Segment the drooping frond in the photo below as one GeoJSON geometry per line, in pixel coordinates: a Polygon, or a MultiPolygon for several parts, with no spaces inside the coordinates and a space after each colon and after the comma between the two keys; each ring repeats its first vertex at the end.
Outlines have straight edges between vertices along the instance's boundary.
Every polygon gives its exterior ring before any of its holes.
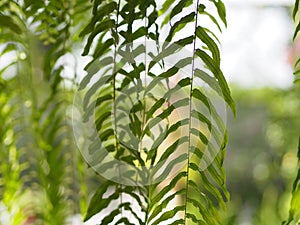
{"type": "Polygon", "coordinates": [[[227,135],[225,123],[226,104],[235,112],[235,107],[226,81],[220,67],[220,52],[216,33],[221,30],[220,20],[226,27],[226,11],[222,1],[208,1],[204,3],[189,0],[167,1],[160,7],[156,1],[118,1],[94,1],[93,16],[86,27],[81,31],[81,36],[87,36],[87,41],[82,55],[89,55],[92,60],[85,66],[86,75],[81,81],[75,101],[75,135],[84,158],[99,174],[109,180],[98,189],[92,199],[86,217],[86,221],[98,213],[100,224],[220,224],[218,217],[218,208],[225,208],[225,201],[230,197],[225,185],[225,175],[223,165],[227,135]],[[215,26],[215,31],[209,26],[215,26]]]}
{"type": "Polygon", "coordinates": [[[67,54],[71,51],[72,43],[71,34],[79,23],[72,14],[79,10],[89,10],[89,3],[77,1],[1,1],[0,27],[1,33],[0,42],[0,51],[1,57],[7,59],[0,61],[8,63],[1,66],[0,79],[9,91],[7,95],[1,91],[1,120],[9,116],[12,118],[5,121],[5,128],[1,133],[1,142],[13,138],[14,142],[9,142],[9,147],[1,144],[1,160],[9,159],[6,164],[1,165],[1,197],[9,196],[11,202],[3,201],[10,214],[18,211],[19,215],[11,215],[11,224],[22,224],[30,216],[43,221],[43,224],[65,224],[70,214],[78,213],[77,206],[78,197],[74,197],[74,184],[75,177],[73,159],[76,163],[78,155],[73,153],[75,147],[72,139],[71,124],[67,123],[65,116],[65,112],[71,98],[70,93],[62,88],[66,77],[74,77],[74,74],[66,74],[66,68],[70,58],[67,54]],[[38,206],[31,197],[23,207],[18,199],[24,196],[28,198],[27,193],[34,195],[39,195],[38,206]],[[22,209],[20,211],[10,208],[11,204],[22,209]],[[11,199],[15,195],[19,197],[15,199],[11,199]],[[73,2],[76,7],[72,7],[73,2]]]}

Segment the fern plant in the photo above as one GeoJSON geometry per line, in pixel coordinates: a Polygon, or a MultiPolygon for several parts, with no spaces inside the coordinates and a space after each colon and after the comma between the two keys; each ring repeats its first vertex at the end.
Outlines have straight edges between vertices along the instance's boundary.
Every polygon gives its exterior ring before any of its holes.
{"type": "MultiPolygon", "coordinates": [[[[19,178],[22,171],[25,165],[18,160],[25,153],[22,151],[18,151],[16,145],[16,141],[19,137],[19,133],[15,131],[14,120],[22,121],[22,118],[19,117],[15,110],[16,110],[17,99],[13,97],[10,88],[6,83],[2,83],[2,86],[0,96],[0,102],[2,107],[0,111],[2,128],[1,126],[0,137],[1,143],[0,147],[1,153],[0,152],[1,161],[7,163],[1,163],[0,197],[3,203],[7,208],[7,210],[11,218],[11,224],[20,224],[24,217],[19,206],[14,203],[19,201],[19,195],[21,191],[22,183],[19,178]]],[[[0,213],[0,218],[6,216],[0,213]]]]}
{"type": "MultiPolygon", "coordinates": [[[[44,224],[65,224],[69,212],[65,206],[70,206],[72,183],[70,176],[70,160],[74,156],[69,124],[64,119],[66,96],[62,86],[68,78],[64,77],[67,55],[74,50],[73,41],[86,38],[83,55],[92,58],[85,68],[86,74],[81,81],[75,98],[73,127],[77,143],[88,164],[107,179],[97,190],[91,200],[85,217],[86,221],[100,212],[100,219],[97,223],[108,224],[221,224],[218,209],[225,209],[225,202],[229,199],[223,165],[227,140],[227,133],[224,118],[227,104],[235,114],[235,107],[227,84],[220,67],[220,56],[218,34],[226,24],[226,11],[222,0],[194,1],[190,0],[166,1],[161,6],[159,1],[133,1],[95,0],[91,3],[81,0],[55,1],[13,1],[5,0],[0,3],[1,11],[0,15],[2,54],[9,52],[18,55],[17,60],[0,70],[1,78],[8,67],[15,69],[14,77],[6,83],[20,87],[23,92],[17,92],[16,99],[23,103],[13,106],[20,110],[25,110],[24,122],[9,125],[13,133],[19,129],[13,127],[21,124],[22,129],[15,148],[13,143],[1,152],[3,158],[13,155],[7,166],[3,166],[1,172],[3,198],[6,193],[26,190],[27,188],[44,193],[44,207],[35,215],[44,224]],[[84,22],[83,15],[91,19],[77,38],[76,31],[84,22]],[[15,189],[10,189],[5,185],[18,181],[15,189]],[[18,154],[13,154],[16,149],[18,154]]],[[[1,103],[10,104],[6,98],[12,96],[1,93],[1,103]]],[[[1,130],[0,139],[5,139],[7,131],[1,130]]],[[[6,117],[8,112],[1,109],[0,114],[6,117]]],[[[77,77],[73,74],[70,79],[73,83],[77,77]]],[[[14,204],[5,200],[5,205],[14,204]]]]}
{"type": "Polygon", "coordinates": [[[226,13],[224,3],[219,0],[213,0],[205,2],[186,0],[174,1],[168,0],[158,7],[158,1],[113,1],[93,1],[93,17],[79,35],[88,37],[82,56],[90,55],[91,60],[85,67],[86,74],[80,83],[74,102],[74,130],[78,145],[85,159],[99,174],[107,179],[97,190],[91,200],[85,217],[85,221],[98,214],[97,224],[221,224],[218,210],[225,207],[225,203],[229,198],[223,165],[227,140],[227,133],[220,105],[216,104],[214,99],[218,98],[235,112],[235,106],[225,79],[220,67],[220,52],[216,33],[221,30],[221,21],[226,27],[226,13]],[[216,29],[207,26],[213,25],[216,29]]]}
{"type": "Polygon", "coordinates": [[[66,224],[69,216],[78,213],[78,195],[74,185],[75,181],[79,179],[73,171],[77,168],[78,154],[73,154],[74,145],[72,139],[71,125],[66,122],[65,115],[66,106],[69,102],[71,93],[63,88],[66,74],[65,67],[65,57],[71,50],[71,33],[79,23],[77,16],[72,15],[78,11],[86,10],[91,6],[83,1],[53,1],[49,2],[35,1],[5,1],[0,2],[1,60],[6,58],[7,65],[1,65],[1,83],[5,88],[1,94],[1,120],[4,126],[0,133],[1,139],[1,187],[0,200],[7,208],[10,215],[9,220],[4,224],[25,224],[34,222],[40,224],[66,224]]]}

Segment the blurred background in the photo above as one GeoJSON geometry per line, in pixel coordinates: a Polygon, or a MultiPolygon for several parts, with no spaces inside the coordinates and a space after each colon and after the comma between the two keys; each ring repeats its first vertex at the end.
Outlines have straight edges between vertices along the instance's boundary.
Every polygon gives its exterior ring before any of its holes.
{"type": "Polygon", "coordinates": [[[228,12],[228,28],[224,31],[222,42],[223,57],[222,66],[224,73],[231,84],[232,93],[237,105],[237,116],[234,120],[230,114],[227,122],[229,131],[229,144],[227,150],[226,166],[228,187],[231,193],[232,200],[229,204],[229,210],[226,224],[252,225],[279,224],[288,216],[288,212],[292,182],[296,175],[297,165],[297,146],[300,133],[300,100],[299,96],[300,90],[299,84],[293,84],[293,65],[300,53],[299,48],[299,40],[292,42],[294,26],[291,16],[293,1],[287,0],[249,0],[245,1],[225,0],[228,12]]]}
{"type": "MultiPolygon", "coordinates": [[[[278,224],[287,219],[291,196],[292,184],[298,168],[297,155],[298,136],[300,136],[300,86],[293,83],[293,64],[300,55],[300,39],[292,42],[294,26],[291,15],[294,1],[290,0],[224,0],[227,10],[228,27],[220,38],[222,45],[222,68],[231,88],[232,94],[237,105],[237,115],[235,119],[228,111],[227,125],[229,130],[229,143],[227,149],[226,167],[228,188],[231,194],[231,200],[228,204],[228,211],[222,215],[223,225],[268,225],[278,224]]],[[[89,198],[102,180],[84,163],[72,140],[72,131],[67,129],[65,125],[71,125],[69,120],[59,122],[60,131],[69,142],[61,144],[57,137],[51,137],[52,121],[47,121],[41,111],[45,109],[45,114],[53,113],[53,119],[69,111],[68,105],[72,104],[72,93],[67,91],[49,101],[47,97],[50,88],[48,83],[37,79],[34,84],[36,91],[35,101],[29,101],[30,90],[19,90],[22,96],[21,109],[26,118],[19,118],[19,111],[14,112],[13,106],[19,102],[14,97],[8,106],[3,106],[13,91],[1,89],[0,96],[0,138],[1,182],[7,185],[0,186],[0,224],[7,225],[12,215],[16,218],[13,224],[22,225],[44,224],[42,220],[49,221],[51,225],[55,224],[51,213],[63,212],[61,218],[68,217],[67,224],[80,225],[81,216],[86,210],[89,198]],[[6,129],[12,122],[20,120],[22,125],[13,128],[19,132],[14,133],[12,129],[6,129]],[[29,191],[20,192],[19,186],[24,185],[19,179],[20,173],[29,191]],[[33,136],[43,134],[39,143],[34,143],[33,136]],[[55,112],[55,108],[63,100],[66,106],[55,112]],[[59,152],[48,151],[51,147],[60,145],[59,152]],[[30,124],[30,118],[36,118],[36,124],[30,124]],[[19,133],[27,131],[27,136],[20,136],[19,133]],[[26,153],[25,149],[32,149],[31,154],[26,153]],[[9,150],[9,155],[4,155],[4,150],[9,150]],[[20,152],[16,151],[15,145],[19,148],[20,152]],[[43,149],[42,153],[34,149],[43,149]],[[28,218],[21,218],[25,213],[28,218]],[[36,106],[37,111],[30,110],[36,106]],[[59,204],[61,208],[52,207],[59,204]]],[[[14,69],[10,69],[6,72],[0,71],[4,80],[13,80],[14,69]]],[[[37,70],[42,69],[40,63],[41,59],[37,59],[34,66],[37,70]]],[[[66,68],[66,78],[75,76],[71,70],[66,68]]],[[[33,55],[49,49],[37,48],[33,55]]],[[[83,60],[78,67],[82,68],[87,60],[83,60]]],[[[24,61],[26,54],[17,56],[24,61]]],[[[92,220],[84,225],[95,225],[92,220]]],[[[4,67],[2,54],[0,66],[4,67]]],[[[67,62],[71,56],[63,58],[67,62]]],[[[22,71],[26,78],[26,68],[22,71]]],[[[81,47],[75,45],[75,50],[81,47]]]]}

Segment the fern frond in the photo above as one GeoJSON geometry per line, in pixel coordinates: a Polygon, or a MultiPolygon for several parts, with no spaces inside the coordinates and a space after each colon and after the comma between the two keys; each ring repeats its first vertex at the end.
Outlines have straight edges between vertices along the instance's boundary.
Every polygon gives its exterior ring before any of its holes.
{"type": "MultiPolygon", "coordinates": [[[[15,138],[17,143],[16,161],[25,162],[26,167],[22,167],[22,172],[15,167],[15,172],[20,174],[19,179],[14,175],[10,182],[16,182],[20,179],[20,191],[27,190],[34,193],[42,192],[44,201],[41,199],[39,204],[44,204],[43,207],[36,206],[36,217],[42,217],[44,224],[64,224],[71,213],[75,213],[72,203],[73,193],[72,176],[71,151],[74,147],[70,133],[70,124],[66,124],[64,117],[65,105],[67,100],[65,95],[61,93],[64,80],[63,75],[64,71],[66,54],[70,51],[72,42],[71,38],[72,26],[77,23],[73,19],[72,1],[52,1],[47,2],[29,1],[1,1],[1,19],[7,19],[8,22],[0,22],[1,36],[0,41],[5,45],[2,54],[13,51],[18,58],[1,71],[1,77],[7,68],[12,67],[17,68],[13,77],[8,83],[16,89],[14,98],[21,102],[17,108],[19,120],[15,120],[11,130],[16,125],[19,131],[15,138]]],[[[78,0],[76,4],[79,9],[85,8],[88,4],[78,0]]],[[[20,224],[23,222],[19,221],[13,224],[20,224]]],[[[4,182],[9,185],[10,181],[4,182]]]]}
{"type": "Polygon", "coordinates": [[[94,16],[83,30],[81,36],[89,35],[82,55],[89,55],[93,58],[85,68],[87,74],[81,81],[75,102],[78,112],[75,123],[78,128],[75,132],[77,139],[85,137],[80,143],[82,154],[89,164],[101,175],[110,180],[104,183],[93,196],[86,217],[86,221],[98,213],[100,224],[130,224],[130,216],[135,218],[135,224],[220,224],[218,217],[219,208],[225,209],[225,202],[230,197],[225,185],[225,175],[223,164],[227,139],[227,133],[223,118],[223,114],[216,105],[214,97],[227,104],[235,114],[235,106],[228,86],[220,67],[220,53],[215,34],[200,23],[200,16],[206,16],[217,29],[221,30],[220,19],[226,27],[226,12],[222,1],[209,1],[216,9],[216,16],[206,10],[205,5],[188,0],[166,1],[159,12],[155,1],[95,1],[92,12],[94,16]],[[166,28],[166,37],[158,31],[166,28]],[[201,83],[207,84],[209,88],[201,88],[201,83]],[[194,51],[185,51],[191,47],[194,51]],[[110,213],[105,213],[107,209],[111,209],[110,213]],[[154,40],[154,45],[148,44],[154,40]]]}

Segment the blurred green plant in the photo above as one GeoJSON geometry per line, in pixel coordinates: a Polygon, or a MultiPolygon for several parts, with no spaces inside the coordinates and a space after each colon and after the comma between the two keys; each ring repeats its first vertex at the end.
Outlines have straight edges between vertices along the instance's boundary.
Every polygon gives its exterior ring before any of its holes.
{"type": "MultiPolygon", "coordinates": [[[[298,173],[293,185],[292,193],[292,197],[290,205],[289,216],[288,220],[282,223],[287,225],[294,221],[295,225],[300,223],[300,165],[298,162],[299,169],[298,173]]],[[[293,11],[293,18],[296,24],[295,32],[294,33],[293,40],[295,40],[300,30],[299,8],[299,6],[300,1],[296,0],[295,3],[293,11]]],[[[294,73],[295,75],[295,83],[298,83],[300,80],[299,76],[300,72],[299,65],[300,61],[300,57],[296,62],[294,67],[295,71],[294,73]]],[[[299,139],[298,156],[298,160],[300,160],[300,137],[299,139]]]]}
{"type": "Polygon", "coordinates": [[[224,215],[225,224],[235,224],[248,223],[258,225],[262,225],[270,223],[275,224],[279,223],[288,217],[291,185],[293,181],[297,168],[297,155],[295,151],[297,147],[298,128],[300,125],[300,116],[297,110],[300,104],[300,100],[298,96],[299,90],[299,86],[295,85],[286,90],[266,88],[247,89],[235,86],[232,87],[233,96],[236,102],[238,114],[236,119],[229,118],[228,123],[228,127],[230,139],[228,146],[227,159],[225,163],[226,172],[228,176],[227,182],[228,188],[231,192],[231,201],[228,206],[229,210],[228,214],[224,215]],[[226,219],[231,222],[226,223],[226,219]]]}
{"type": "MultiPolygon", "coordinates": [[[[129,220],[134,217],[137,224],[157,224],[162,223],[181,224],[238,224],[238,210],[243,206],[242,200],[247,196],[260,206],[255,218],[256,224],[266,224],[267,219],[273,219],[272,223],[282,220],[284,213],[277,209],[282,201],[275,198],[284,195],[281,184],[289,182],[294,170],[292,162],[295,157],[290,151],[294,143],[290,139],[298,129],[284,129],[299,124],[295,119],[299,103],[294,91],[281,92],[268,91],[256,92],[255,101],[256,106],[245,111],[258,113],[254,121],[248,120],[248,136],[256,132],[254,125],[265,120],[265,110],[257,107],[257,99],[261,98],[265,103],[276,96],[276,102],[260,106],[268,108],[267,112],[273,115],[266,127],[269,144],[265,146],[253,144],[249,138],[243,141],[246,150],[253,150],[253,163],[248,156],[230,162],[245,172],[238,185],[232,185],[232,192],[240,194],[240,199],[232,203],[229,212],[224,212],[229,195],[226,185],[224,162],[227,133],[222,120],[211,104],[208,94],[194,84],[196,79],[200,80],[219,95],[235,113],[235,107],[227,83],[220,68],[219,42],[217,35],[226,24],[226,11],[222,0],[212,0],[202,3],[189,0],[172,1],[168,0],[159,8],[156,1],[70,0],[65,1],[1,0],[0,5],[0,154],[1,161],[0,180],[0,207],[5,207],[0,212],[0,223],[17,225],[38,224],[67,224],[70,217],[77,213],[85,214],[85,221],[102,212],[97,223],[134,224],[129,220]],[[91,60],[85,67],[86,73],[79,86],[91,88],[84,95],[86,119],[90,116],[91,106],[96,102],[96,133],[117,160],[122,160],[132,166],[143,165],[152,167],[156,161],[162,161],[174,154],[160,177],[162,181],[141,186],[129,186],[100,178],[87,169],[74,144],[71,123],[65,116],[77,84],[76,52],[79,48],[91,60]],[[129,110],[130,121],[128,132],[139,140],[147,137],[160,146],[145,150],[142,145],[134,146],[124,145],[113,131],[116,126],[111,116],[111,106],[122,101],[119,92],[126,91],[131,101],[145,89],[150,93],[157,86],[161,87],[165,98],[149,95],[150,100],[134,102],[129,110]],[[167,145],[158,134],[163,133],[161,126],[156,133],[150,129],[157,123],[157,119],[165,119],[168,125],[166,134],[174,135],[171,145],[167,145]],[[167,56],[175,55],[184,48],[191,49],[191,57],[186,56],[169,67],[165,60],[167,56]],[[166,180],[166,175],[181,161],[188,163],[172,180],[166,180]],[[207,145],[209,156],[216,156],[210,165],[203,170],[199,169],[200,161],[207,156],[204,152],[207,145]],[[188,114],[180,121],[171,124],[175,111],[187,107],[188,114]],[[192,107],[193,103],[202,104],[213,114],[213,118],[202,114],[192,107]],[[181,66],[190,66],[192,76],[176,77],[181,66]],[[259,154],[264,147],[275,149],[278,156],[274,153],[269,156],[259,154]],[[159,51],[149,52],[148,40],[152,40],[159,51]],[[177,144],[187,144],[185,152],[175,152],[177,144]],[[170,99],[179,89],[189,92],[187,97],[179,95],[170,99]],[[214,149],[210,141],[212,135],[220,145],[218,149],[214,149]],[[181,129],[188,130],[188,135],[181,137],[174,136],[181,129]],[[146,52],[151,61],[137,59],[146,52]],[[250,178],[246,169],[256,163],[250,178]],[[100,69],[104,72],[106,80],[97,78],[100,69]],[[198,59],[205,65],[200,69],[194,65],[198,59]],[[212,26],[208,28],[201,22],[206,19],[212,26]],[[87,202],[89,192],[93,193],[88,207],[87,202]],[[172,78],[178,86],[172,85],[172,78]],[[194,29],[187,29],[191,24],[194,29]],[[175,101],[171,105],[168,100],[175,101]]],[[[294,218],[297,209],[298,177],[294,184],[292,205],[289,222],[294,218]]],[[[120,174],[120,167],[101,167],[102,171],[113,169],[116,175],[120,174]]],[[[86,151],[97,152],[99,146],[90,146],[86,151]]],[[[294,15],[295,20],[300,3],[296,0],[294,15]]],[[[256,135],[256,142],[262,141],[264,136],[256,135]]],[[[153,174],[146,174],[143,181],[150,179],[153,174]]],[[[241,100],[249,104],[249,98],[244,96],[241,100]]],[[[136,177],[129,175],[133,182],[137,181],[136,177]]],[[[299,23],[295,33],[295,38],[300,28],[299,23]]]]}
{"type": "MultiPolygon", "coordinates": [[[[1,91],[3,129],[0,136],[3,141],[0,158],[7,161],[1,164],[1,202],[8,208],[10,224],[26,224],[30,222],[38,224],[66,224],[68,216],[78,212],[71,207],[75,188],[71,186],[75,178],[81,182],[80,190],[87,190],[83,183],[84,173],[82,163],[72,151],[75,147],[71,135],[71,127],[64,115],[76,82],[76,68],[66,69],[77,42],[80,47],[84,36],[88,36],[82,55],[89,55],[92,60],[86,67],[87,74],[80,84],[80,88],[85,87],[95,76],[95,66],[108,67],[109,80],[102,84],[107,87],[108,93],[102,101],[117,103],[118,85],[129,91],[133,88],[137,88],[134,93],[138,94],[141,88],[165,87],[166,99],[150,96],[151,102],[139,101],[130,114],[131,120],[130,131],[140,140],[144,135],[153,140],[157,139],[151,129],[157,119],[161,118],[167,121],[167,136],[183,128],[189,131],[186,136],[180,137],[164,149],[163,153],[158,154],[158,147],[150,148],[144,159],[139,149],[131,149],[121,143],[108,127],[113,124],[109,115],[110,107],[103,107],[96,113],[97,133],[103,141],[115,140],[110,149],[117,159],[136,166],[136,162],[141,165],[153,165],[155,161],[163,162],[173,154],[173,158],[160,177],[164,182],[167,174],[182,161],[187,162],[186,168],[166,183],[161,182],[141,187],[129,187],[109,181],[103,182],[92,199],[87,211],[86,220],[103,210],[107,209],[114,199],[118,199],[122,202],[114,208],[109,208],[110,213],[101,219],[103,225],[120,216],[118,223],[130,223],[124,212],[129,211],[141,224],[146,223],[158,224],[172,218],[177,214],[181,216],[172,223],[219,224],[218,211],[220,207],[225,208],[225,202],[229,197],[225,184],[225,175],[223,165],[227,135],[224,125],[206,93],[195,85],[195,79],[201,80],[217,93],[235,112],[234,105],[229,89],[220,67],[220,54],[216,32],[205,27],[200,18],[207,18],[217,31],[221,32],[221,22],[226,26],[226,11],[222,0],[207,1],[206,5],[188,0],[165,2],[160,10],[155,1],[96,1],[92,3],[81,0],[55,1],[38,1],[28,0],[20,1],[4,0],[0,2],[1,58],[7,64],[1,65],[1,83],[9,93],[1,91]],[[29,196],[40,196],[43,207],[37,207],[33,210],[17,211],[11,206],[20,205],[15,198],[26,194],[25,190],[30,190],[29,196]],[[191,49],[191,57],[185,56],[169,69],[164,63],[165,57],[173,55],[185,47],[191,49]],[[159,52],[150,52],[151,62],[135,63],[136,57],[147,52],[147,40],[153,40],[159,52]],[[170,81],[184,66],[191,66],[191,76],[180,78],[176,87],[170,86],[170,81]],[[188,109],[188,116],[171,125],[169,116],[174,116],[174,111],[184,108],[188,109]],[[193,103],[202,104],[210,111],[217,123],[213,124],[210,118],[202,114],[192,107],[193,103]],[[138,216],[131,202],[123,202],[123,195],[128,195],[139,203],[139,207],[146,217],[138,216]],[[180,88],[190,93],[170,106],[171,98],[180,88]],[[188,31],[187,24],[193,24],[193,31],[183,37],[179,37],[179,31],[188,31]],[[147,87],[141,74],[144,73],[154,81],[147,87]],[[205,169],[199,170],[200,160],[211,160],[205,169]],[[178,205],[167,210],[173,198],[180,198],[178,205]],[[216,150],[210,142],[210,134],[220,144],[216,150]],[[185,145],[187,150],[183,152],[175,152],[177,145],[185,145]],[[214,155],[213,159],[205,159],[205,146],[208,146],[208,153],[214,155]],[[195,66],[197,60],[201,60],[206,66],[200,69],[195,66]],[[106,190],[113,190],[115,187],[113,196],[105,198],[106,190]],[[161,29],[166,29],[168,36],[160,38],[161,29]],[[141,40],[145,42],[136,49],[133,44],[141,40]],[[149,71],[154,67],[160,67],[162,72],[149,71]],[[198,126],[200,124],[208,128],[201,131],[198,126]],[[213,6],[215,11],[209,12],[208,5],[213,6]],[[112,58],[106,55],[110,52],[116,53],[112,58]],[[127,56],[122,53],[122,44],[126,50],[127,56]],[[174,187],[180,188],[173,194],[174,187]],[[122,57],[117,63],[117,55],[122,57]],[[80,171],[74,175],[73,169],[80,171]],[[84,26],[79,36],[78,31],[84,26]],[[129,66],[132,70],[127,69],[123,66],[129,66]]],[[[87,92],[84,101],[88,104],[101,88],[91,82],[92,88],[87,92]]],[[[85,209],[84,196],[80,196],[81,211],[85,209]]],[[[162,145],[164,139],[158,138],[155,144],[162,145]]],[[[31,208],[31,202],[22,208],[31,208]]]]}
{"type": "Polygon", "coordinates": [[[287,225],[289,224],[293,221],[297,224],[299,224],[300,220],[300,138],[299,136],[298,154],[298,164],[299,168],[296,179],[295,180],[293,185],[292,194],[292,198],[289,212],[289,216],[288,221],[282,223],[287,225]]]}
{"type": "MultiPolygon", "coordinates": [[[[0,148],[1,156],[0,186],[1,190],[0,195],[1,202],[7,210],[7,221],[0,221],[4,224],[52,224],[67,224],[68,217],[80,212],[79,205],[80,200],[86,201],[86,193],[77,194],[80,187],[76,184],[79,183],[83,189],[85,185],[81,161],[78,153],[74,152],[75,145],[73,140],[71,124],[65,117],[65,111],[72,102],[72,90],[64,88],[66,71],[66,58],[71,49],[69,45],[73,44],[72,35],[77,30],[70,27],[80,25],[82,21],[78,22],[78,17],[91,7],[87,1],[53,1],[49,2],[37,1],[10,1],[3,0],[0,4],[0,37],[1,67],[0,71],[1,81],[1,130],[0,134],[1,142],[0,148]]],[[[86,210],[83,202],[81,210],[86,210]]],[[[74,73],[69,75],[75,77],[74,73]]]]}

